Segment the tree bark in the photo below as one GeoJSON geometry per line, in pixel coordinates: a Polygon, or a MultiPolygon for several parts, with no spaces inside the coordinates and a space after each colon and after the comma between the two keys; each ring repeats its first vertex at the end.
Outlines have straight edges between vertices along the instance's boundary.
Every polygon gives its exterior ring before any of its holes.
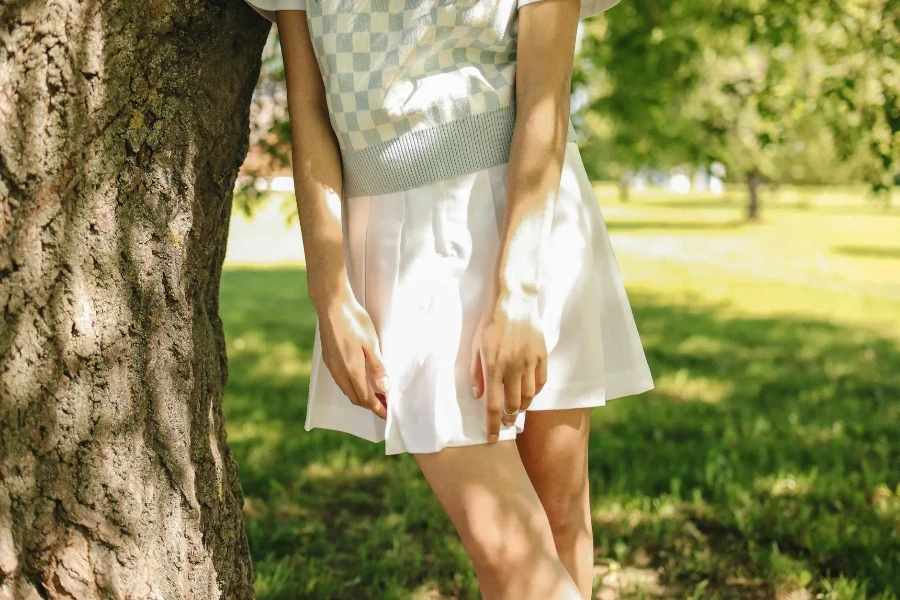
{"type": "Polygon", "coordinates": [[[759,214],[759,190],[763,180],[760,172],[756,169],[752,169],[748,174],[747,182],[749,195],[747,210],[747,216],[748,220],[758,220],[759,214]]]}
{"type": "Polygon", "coordinates": [[[6,0],[0,7],[0,447],[0,599],[252,599],[253,571],[241,512],[243,500],[235,462],[226,443],[221,402],[227,371],[218,295],[234,181],[247,150],[249,105],[268,25],[240,0],[6,0]]]}
{"type": "Polygon", "coordinates": [[[632,184],[633,178],[624,176],[619,180],[619,201],[623,203],[627,203],[630,201],[632,184]]]}

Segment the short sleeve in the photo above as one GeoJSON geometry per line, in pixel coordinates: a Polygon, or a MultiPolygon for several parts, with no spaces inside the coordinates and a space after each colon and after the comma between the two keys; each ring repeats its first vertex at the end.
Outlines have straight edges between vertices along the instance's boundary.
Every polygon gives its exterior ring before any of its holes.
{"type": "Polygon", "coordinates": [[[281,10],[307,10],[306,0],[246,0],[251,7],[268,20],[275,22],[275,12],[281,10]]]}
{"type": "MultiPolygon", "coordinates": [[[[617,4],[621,0],[581,0],[581,6],[579,19],[584,19],[605,11],[617,4]]],[[[517,0],[517,8],[521,8],[522,6],[541,0],[517,0]]]]}

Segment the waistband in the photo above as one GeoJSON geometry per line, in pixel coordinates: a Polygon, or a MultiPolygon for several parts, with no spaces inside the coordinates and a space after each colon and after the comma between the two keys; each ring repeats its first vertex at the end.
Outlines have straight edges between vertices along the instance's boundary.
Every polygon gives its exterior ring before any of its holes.
{"type": "MultiPolygon", "coordinates": [[[[343,170],[343,197],[375,195],[411,189],[428,183],[508,162],[515,121],[515,104],[498,109],[445,123],[426,129],[409,131],[391,140],[361,149],[341,148],[343,170]]],[[[577,141],[576,133],[570,118],[568,122],[567,142],[577,141]]]]}

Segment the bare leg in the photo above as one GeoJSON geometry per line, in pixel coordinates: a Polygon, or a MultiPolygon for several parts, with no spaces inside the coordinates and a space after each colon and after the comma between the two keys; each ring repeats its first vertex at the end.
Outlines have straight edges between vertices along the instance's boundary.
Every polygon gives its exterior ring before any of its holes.
{"type": "Polygon", "coordinates": [[[492,445],[485,444],[448,448],[436,453],[415,454],[419,466],[456,528],[464,547],[471,557],[484,600],[580,600],[581,596],[576,585],[557,555],[551,530],[539,498],[528,477],[513,441],[505,441],[492,445]]]}
{"type": "Polygon", "coordinates": [[[517,436],[516,442],[524,465],[548,517],[558,555],[579,588],[584,599],[591,598],[593,574],[593,538],[590,508],[587,463],[590,422],[590,408],[527,412],[525,430],[517,436]]]}

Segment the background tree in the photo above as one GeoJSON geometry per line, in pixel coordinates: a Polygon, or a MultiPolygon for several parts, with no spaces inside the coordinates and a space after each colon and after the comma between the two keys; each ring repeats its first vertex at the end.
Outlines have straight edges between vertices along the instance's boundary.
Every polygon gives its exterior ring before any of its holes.
{"type": "Polygon", "coordinates": [[[253,598],[253,572],[241,516],[242,492],[226,440],[221,403],[227,368],[217,300],[235,177],[247,150],[248,108],[268,25],[240,0],[165,2],[146,0],[12,0],[0,6],[0,444],[0,598],[12,600],[125,598],[170,599],[253,598]]]}
{"type": "MultiPolygon", "coordinates": [[[[236,208],[249,217],[266,198],[264,181],[271,173],[290,169],[291,150],[290,146],[291,134],[287,106],[287,95],[285,73],[277,29],[272,27],[263,51],[260,75],[251,104],[251,123],[250,146],[257,161],[249,161],[243,166],[235,201],[236,208]]],[[[293,202],[288,198],[283,198],[284,207],[293,212],[293,202]]]]}
{"type": "Polygon", "coordinates": [[[770,3],[747,0],[676,1],[665,3],[636,0],[617,6],[606,21],[591,22],[583,48],[579,80],[595,87],[588,110],[605,119],[607,132],[594,128],[610,142],[610,155],[619,170],[635,166],[671,166],[682,163],[703,164],[717,159],[726,164],[732,177],[743,178],[748,188],[748,217],[758,216],[759,185],[765,180],[776,182],[811,179],[839,168],[854,180],[866,180],[876,189],[885,189],[897,171],[900,142],[900,109],[896,100],[900,87],[896,55],[900,42],[897,27],[898,8],[884,0],[845,0],[827,3],[770,3]]]}

